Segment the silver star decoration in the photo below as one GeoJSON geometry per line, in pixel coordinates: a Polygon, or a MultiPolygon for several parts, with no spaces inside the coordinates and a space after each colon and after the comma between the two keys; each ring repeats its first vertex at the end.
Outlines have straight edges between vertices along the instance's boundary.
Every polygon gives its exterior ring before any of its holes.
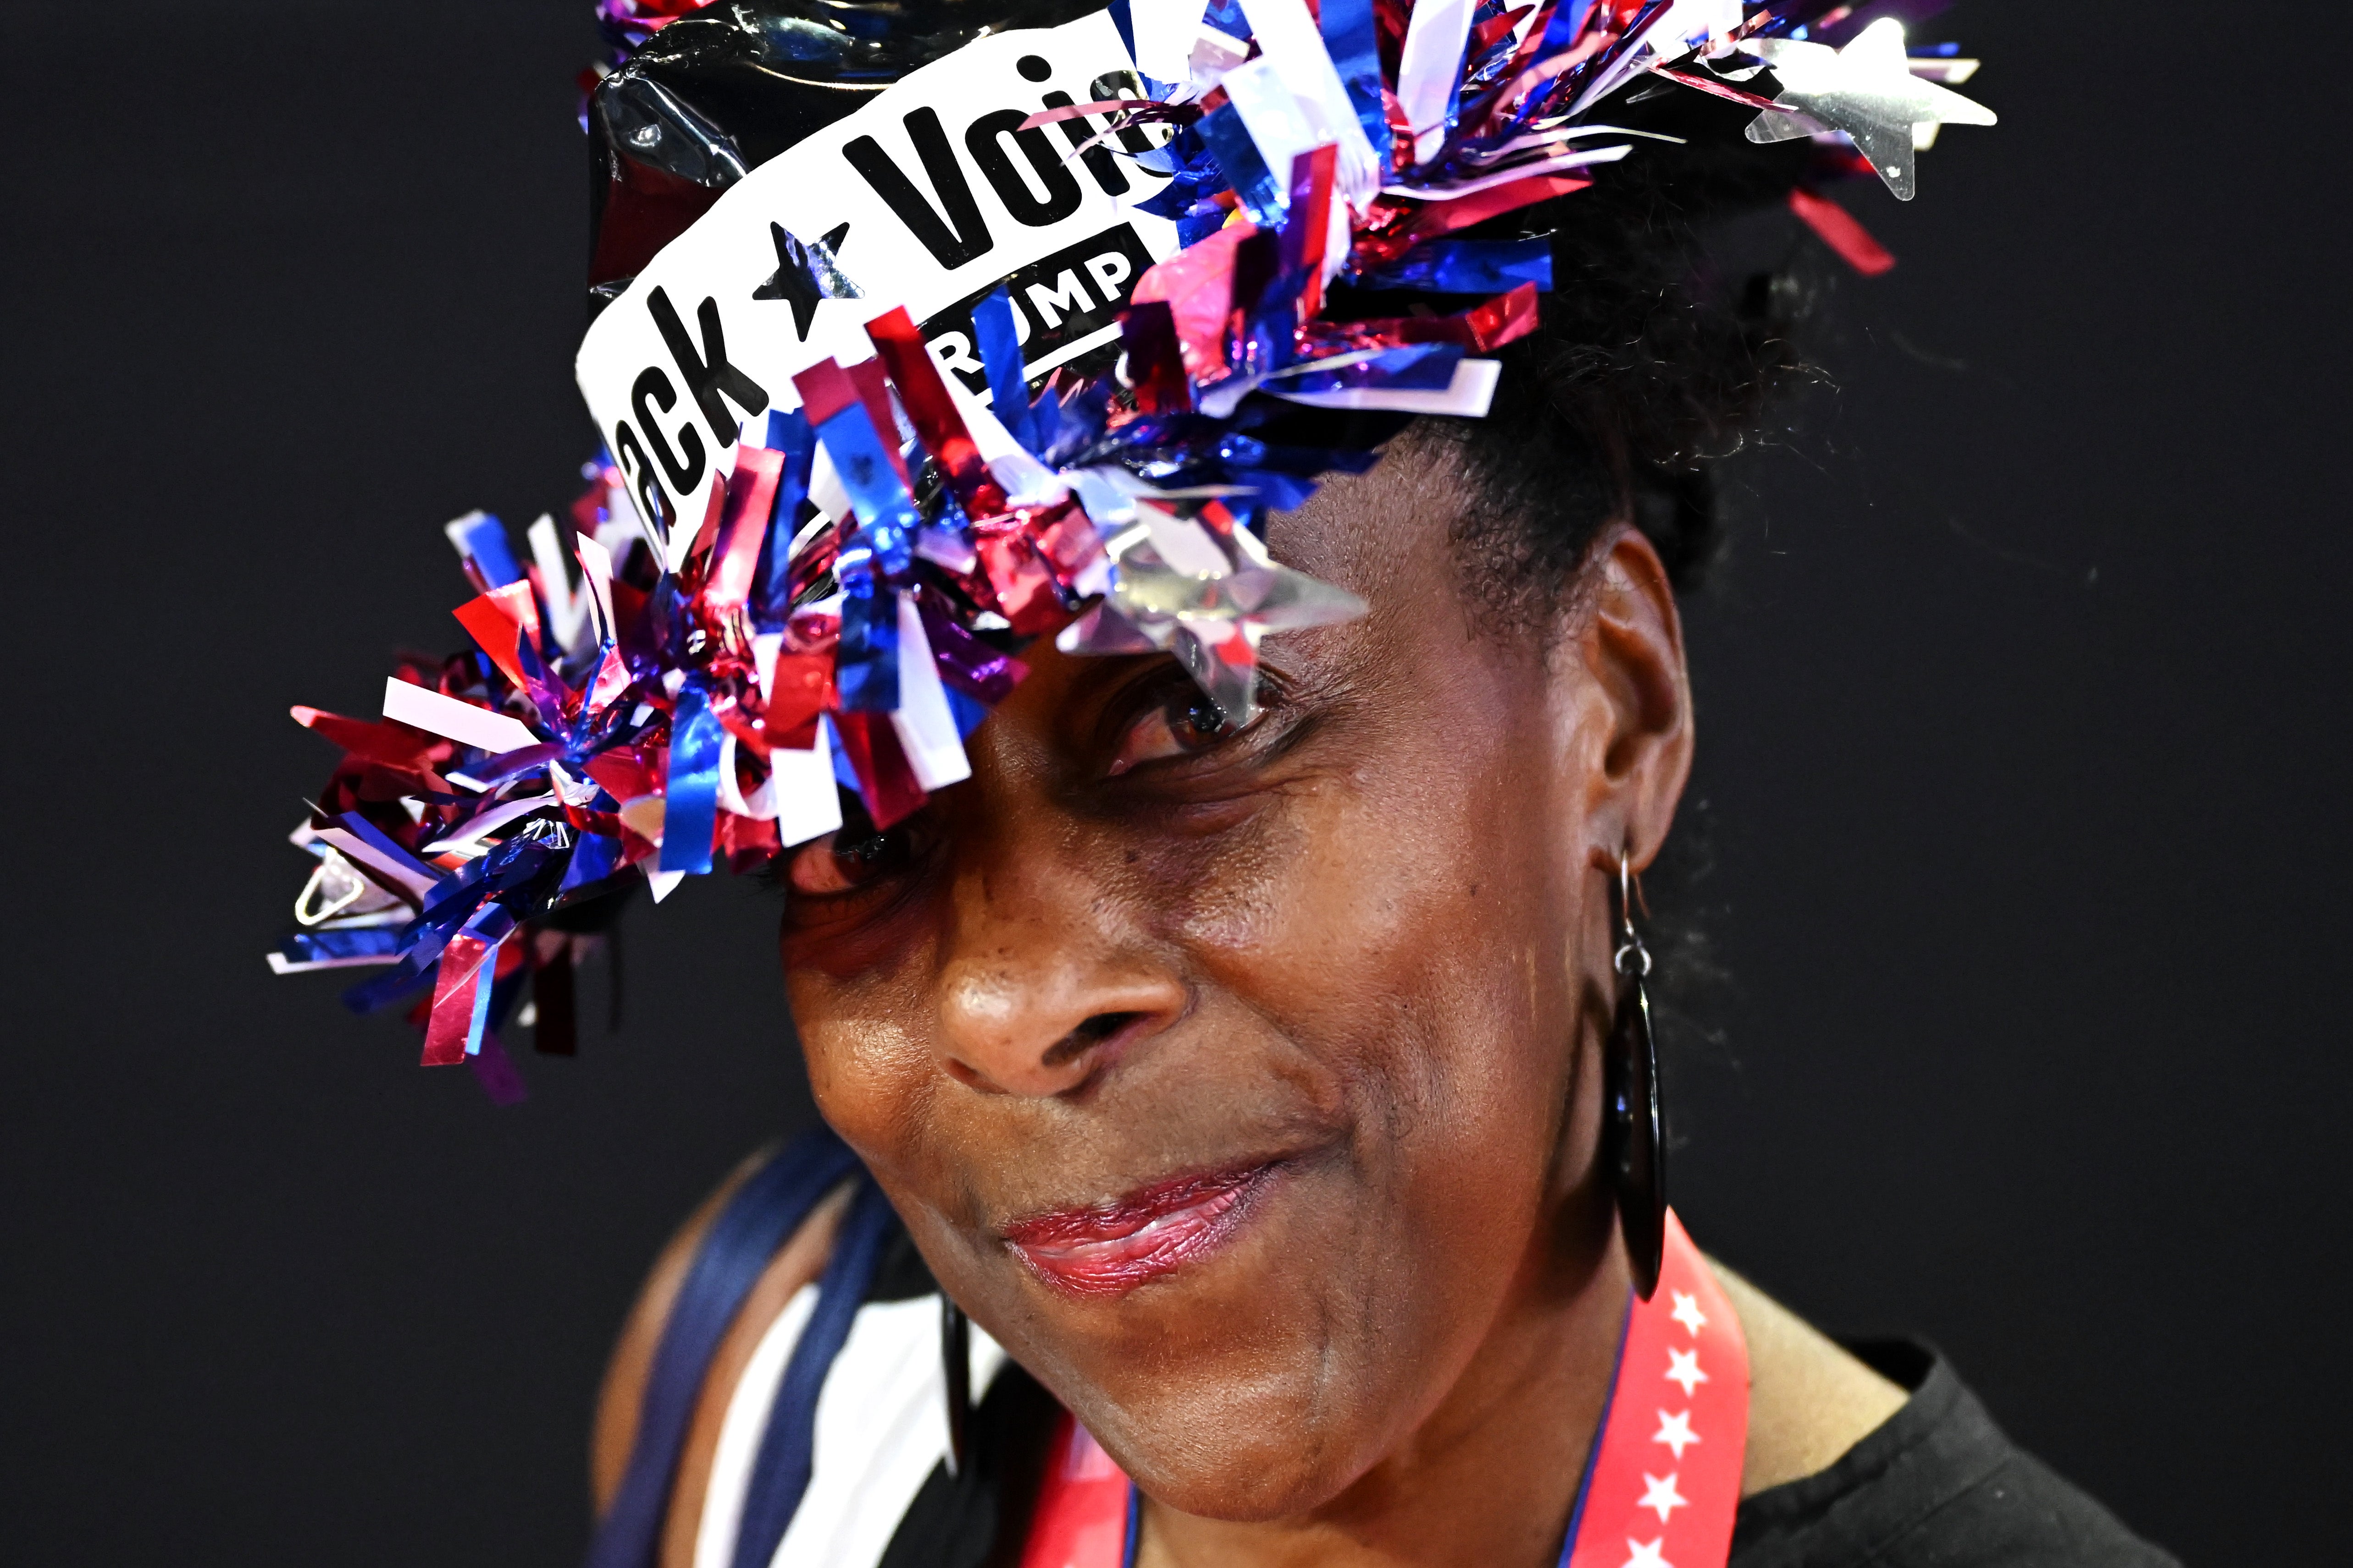
{"type": "Polygon", "coordinates": [[[1901,22],[1885,17],[1871,25],[1841,48],[1788,39],[1757,39],[1745,47],[1768,63],[1782,89],[1773,106],[1746,128],[1746,139],[1760,144],[1833,132],[1844,132],[1899,200],[1914,196],[1914,155],[1943,123],[1995,124],[1996,114],[1975,101],[1912,73],[1901,22]]]}
{"type": "Polygon", "coordinates": [[[1247,528],[1221,531],[1145,501],[1136,506],[1136,522],[1107,541],[1105,549],[1114,567],[1112,588],[1101,602],[1060,634],[1056,644],[1066,652],[1092,654],[1174,653],[1230,725],[1247,724],[1254,715],[1259,642],[1270,632],[1343,622],[1364,616],[1368,607],[1358,596],[1275,563],[1247,528]]]}

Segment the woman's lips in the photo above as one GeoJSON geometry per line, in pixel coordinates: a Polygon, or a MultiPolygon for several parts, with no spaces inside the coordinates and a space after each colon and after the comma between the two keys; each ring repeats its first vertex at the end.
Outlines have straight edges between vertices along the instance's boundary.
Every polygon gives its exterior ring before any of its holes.
{"type": "Polygon", "coordinates": [[[1137,1191],[1109,1205],[1037,1215],[1008,1225],[1002,1233],[1016,1253],[1050,1282],[1075,1294],[1110,1296],[1126,1293],[1218,1248],[1240,1226],[1252,1200],[1273,1176],[1279,1162],[1183,1177],[1137,1191]]]}

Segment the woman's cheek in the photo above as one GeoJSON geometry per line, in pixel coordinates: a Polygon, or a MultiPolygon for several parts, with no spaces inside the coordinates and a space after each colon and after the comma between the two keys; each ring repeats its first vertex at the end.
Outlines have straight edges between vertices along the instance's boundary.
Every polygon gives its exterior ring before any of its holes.
{"type": "Polygon", "coordinates": [[[899,1142],[915,1137],[921,1107],[927,1102],[932,1054],[929,1039],[917,1026],[921,1014],[903,986],[888,984],[880,977],[846,984],[803,970],[788,977],[787,995],[816,1102],[826,1120],[862,1154],[894,1164],[903,1163],[899,1142]]]}
{"type": "MultiPolygon", "coordinates": [[[[1400,911],[1382,885],[1396,824],[1381,822],[1345,781],[1328,778],[1284,795],[1234,832],[1209,842],[1170,847],[1157,856],[1161,927],[1217,977],[1240,991],[1299,995],[1301,986],[1320,991],[1362,969],[1377,970],[1393,938],[1387,927],[1400,911]]],[[[1279,998],[1258,994],[1249,1000],[1263,1003],[1279,998]]]]}

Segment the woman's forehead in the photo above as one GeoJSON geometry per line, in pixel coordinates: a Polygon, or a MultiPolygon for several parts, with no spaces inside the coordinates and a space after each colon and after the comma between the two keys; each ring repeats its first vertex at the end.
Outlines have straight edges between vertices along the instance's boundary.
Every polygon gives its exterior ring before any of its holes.
{"type": "Polygon", "coordinates": [[[1375,614],[1419,609],[1430,614],[1460,615],[1460,606],[1440,602],[1453,598],[1459,583],[1449,551],[1454,524],[1466,502],[1466,477],[1451,447],[1409,431],[1389,443],[1379,464],[1366,473],[1333,475],[1303,506],[1269,518],[1266,534],[1271,553],[1304,572],[1356,591],[1373,606],[1375,614]]]}

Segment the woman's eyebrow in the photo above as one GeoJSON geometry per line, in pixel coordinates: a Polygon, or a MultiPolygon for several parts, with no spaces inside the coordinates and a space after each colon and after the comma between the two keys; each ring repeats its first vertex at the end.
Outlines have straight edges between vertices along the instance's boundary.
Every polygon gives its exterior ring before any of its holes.
{"type": "Polygon", "coordinates": [[[1071,678],[1052,718],[1057,735],[1072,740],[1092,737],[1103,705],[1127,688],[1151,678],[1157,668],[1177,666],[1174,654],[1162,652],[1087,657],[1071,678]]]}
{"type": "Polygon", "coordinates": [[[1071,680],[1069,692],[1072,700],[1082,701],[1103,695],[1107,691],[1126,684],[1155,666],[1176,664],[1176,655],[1166,651],[1086,658],[1071,680]]]}

